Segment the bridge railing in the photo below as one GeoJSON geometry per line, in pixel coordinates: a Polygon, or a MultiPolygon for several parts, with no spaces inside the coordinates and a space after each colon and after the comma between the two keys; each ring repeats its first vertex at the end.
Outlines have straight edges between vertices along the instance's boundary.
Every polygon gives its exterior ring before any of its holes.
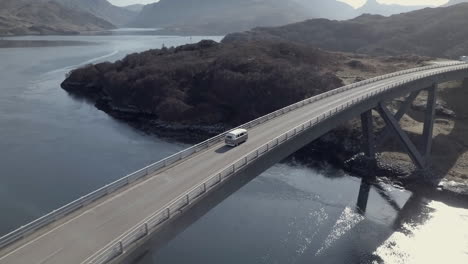
{"type": "Polygon", "coordinates": [[[444,69],[435,72],[423,74],[423,77],[414,77],[386,85],[378,89],[361,96],[341,104],[330,110],[322,114],[316,116],[294,128],[271,140],[254,150],[212,175],[206,178],[199,184],[170,202],[159,211],[145,219],[128,232],[123,235],[109,244],[86,263],[91,264],[105,264],[121,254],[134,243],[150,235],[156,231],[166,222],[181,213],[182,209],[194,203],[216,187],[222,182],[227,180],[237,172],[245,168],[246,166],[265,154],[317,125],[349,108],[377,95],[392,89],[425,77],[442,74],[442,73],[457,70],[468,69],[468,64],[464,64],[456,68],[444,69]]]}
{"type": "MultiPolygon", "coordinates": [[[[111,194],[117,190],[162,169],[166,169],[175,164],[199,152],[207,149],[213,145],[222,142],[227,132],[221,134],[166,158],[128,175],[82,197],[27,224],[0,238],[0,249],[5,247],[36,231],[89,204],[96,201],[105,196],[111,194]]],[[[382,80],[410,73],[451,66],[466,64],[466,62],[453,62],[440,65],[434,65],[401,71],[373,78],[341,87],[312,97],[291,105],[285,107],[267,115],[258,118],[237,128],[252,128],[291,111],[317,101],[348,90],[382,80]]]]}

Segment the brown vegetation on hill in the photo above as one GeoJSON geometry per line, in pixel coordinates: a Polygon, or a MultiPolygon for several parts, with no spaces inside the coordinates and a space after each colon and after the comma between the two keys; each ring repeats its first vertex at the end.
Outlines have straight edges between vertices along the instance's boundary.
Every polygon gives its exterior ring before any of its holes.
{"type": "Polygon", "coordinates": [[[69,92],[83,95],[96,101],[101,106],[106,106],[114,111],[149,115],[156,119],[171,122],[201,124],[236,124],[250,120],[297,101],[342,85],[341,80],[324,69],[334,68],[339,56],[305,46],[283,42],[274,43],[263,42],[236,43],[223,45],[212,41],[203,41],[197,44],[186,45],[175,48],[151,50],[138,54],[132,54],[115,63],[104,63],[93,65],[73,71],[61,86],[69,92]]]}

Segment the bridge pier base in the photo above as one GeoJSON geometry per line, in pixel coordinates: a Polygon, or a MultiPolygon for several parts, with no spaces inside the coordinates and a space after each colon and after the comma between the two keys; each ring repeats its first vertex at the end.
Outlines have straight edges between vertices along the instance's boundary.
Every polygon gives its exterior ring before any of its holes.
{"type": "Polygon", "coordinates": [[[370,183],[365,179],[363,178],[361,181],[356,207],[357,211],[362,215],[365,215],[367,207],[369,196],[370,191],[371,187],[370,183]]]}

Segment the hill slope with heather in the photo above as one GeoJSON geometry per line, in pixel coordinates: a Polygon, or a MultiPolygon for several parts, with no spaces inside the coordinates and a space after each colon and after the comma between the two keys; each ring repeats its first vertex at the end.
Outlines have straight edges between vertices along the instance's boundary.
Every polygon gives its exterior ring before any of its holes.
{"type": "Polygon", "coordinates": [[[447,7],[429,8],[387,17],[376,15],[363,15],[354,19],[343,21],[335,21],[323,19],[315,19],[279,27],[257,28],[247,32],[230,34],[223,41],[228,42],[240,40],[264,39],[273,40],[287,40],[330,50],[371,54],[376,55],[383,55],[416,54],[428,56],[455,58],[468,54],[468,2],[447,7]]]}
{"type": "Polygon", "coordinates": [[[336,63],[338,56],[319,50],[288,43],[278,43],[258,42],[227,44],[219,44],[213,41],[203,41],[197,44],[187,45],[175,48],[146,51],[142,53],[129,55],[124,59],[115,63],[102,63],[73,71],[61,86],[71,93],[81,95],[93,100],[102,108],[112,113],[116,112],[141,115],[168,122],[203,124],[216,124],[220,123],[233,124],[249,120],[302,99],[343,85],[340,79],[321,70],[336,63]],[[245,98],[264,98],[255,104],[245,98]]]}
{"type": "Polygon", "coordinates": [[[131,54],[121,60],[114,63],[107,62],[88,66],[72,71],[62,84],[63,88],[72,94],[84,97],[95,103],[98,107],[114,116],[128,118],[141,118],[179,124],[196,124],[213,125],[222,124],[233,126],[253,119],[303,99],[355,81],[355,78],[342,77],[338,72],[345,71],[345,75],[356,76],[355,71],[360,71],[363,78],[362,71],[376,74],[390,72],[406,67],[413,67],[426,60],[419,57],[382,58],[382,62],[369,64],[360,60],[352,59],[348,54],[332,53],[305,45],[282,41],[252,41],[228,43],[219,43],[206,40],[198,43],[172,48],[155,49],[140,53],[131,54]]]}

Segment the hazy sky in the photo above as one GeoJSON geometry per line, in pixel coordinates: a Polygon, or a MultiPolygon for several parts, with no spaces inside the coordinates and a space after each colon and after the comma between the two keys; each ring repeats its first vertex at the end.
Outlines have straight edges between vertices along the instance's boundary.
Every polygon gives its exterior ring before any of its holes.
{"type": "MultiPolygon", "coordinates": [[[[444,4],[448,2],[448,0],[378,0],[378,2],[383,3],[390,4],[392,3],[404,5],[440,5],[444,4]]],[[[115,5],[122,6],[140,3],[145,4],[156,2],[158,1],[156,0],[107,0],[115,5]]],[[[350,4],[355,7],[358,7],[363,5],[366,1],[367,0],[340,0],[340,1],[349,3],[350,4]]]]}

